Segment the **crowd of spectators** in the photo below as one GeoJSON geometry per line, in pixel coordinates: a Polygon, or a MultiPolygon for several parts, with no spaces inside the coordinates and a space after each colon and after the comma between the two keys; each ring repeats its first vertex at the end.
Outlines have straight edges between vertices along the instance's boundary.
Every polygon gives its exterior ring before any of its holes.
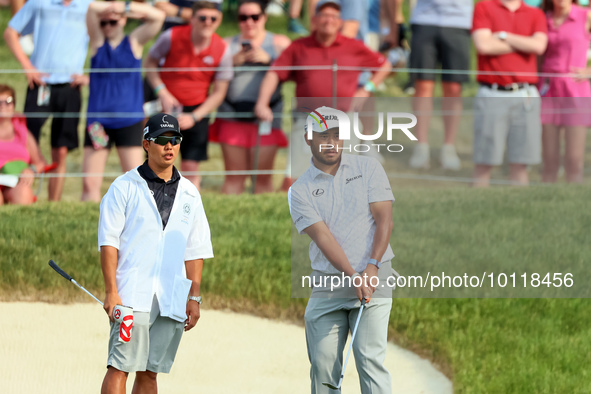
{"type": "MultiPolygon", "coordinates": [[[[183,133],[181,172],[197,175],[200,162],[207,160],[208,141],[220,142],[226,170],[272,169],[277,150],[288,145],[280,120],[272,114],[282,112],[281,83],[288,80],[296,81],[296,97],[343,97],[335,106],[348,112],[354,97],[370,97],[389,74],[392,66],[408,64],[414,71],[409,74],[414,90],[413,108],[420,114],[415,132],[418,139],[408,165],[414,169],[430,167],[429,127],[438,72],[432,70],[442,68],[441,79],[444,111],[455,115],[443,117],[444,137],[439,161],[445,170],[459,170],[462,165],[454,147],[462,110],[462,84],[469,80],[471,44],[476,48],[479,90],[474,105],[474,186],[488,186],[492,167],[502,164],[506,152],[513,184],[528,184],[528,166],[542,162],[542,181],[556,182],[560,168],[561,138],[565,140],[564,167],[568,182],[582,182],[586,134],[591,122],[583,98],[591,96],[587,65],[591,26],[591,11],[572,0],[544,0],[543,5],[517,0],[422,0],[410,1],[411,58],[403,25],[402,0],[308,0],[310,35],[301,16],[303,0],[290,1],[288,30],[306,36],[291,42],[288,37],[266,31],[268,0],[239,0],[235,15],[240,34],[223,39],[216,32],[223,19],[223,1],[163,0],[152,5],[140,2],[73,0],[10,1],[15,13],[4,33],[5,42],[26,73],[28,85],[24,108],[27,118],[13,117],[15,96],[9,87],[2,87],[0,145],[12,140],[27,141],[27,162],[42,161],[30,141],[38,144],[42,126],[52,114],[51,159],[59,175],[65,173],[68,151],[79,147],[78,128],[82,86],[89,85],[88,113],[84,144],[82,200],[99,201],[103,170],[112,144],[116,145],[123,172],[140,165],[145,157],[141,147],[145,101],[156,101],[164,112],[177,116],[183,133]],[[331,70],[312,68],[336,63],[340,66],[353,66],[359,69],[339,71],[335,88],[331,70]],[[92,69],[126,69],[83,74],[84,63],[89,49],[92,69]],[[129,17],[142,22],[126,36],[124,28],[129,17]],[[32,35],[33,46],[30,54],[21,37],[32,35]],[[142,47],[159,34],[146,56],[142,47]],[[251,117],[228,118],[233,113],[250,113],[251,117]],[[221,115],[210,126],[210,114],[216,111],[221,115]],[[145,81],[137,70],[146,67],[145,81]],[[577,76],[549,76],[574,72],[577,76]]],[[[228,175],[221,190],[225,193],[243,193],[246,175],[228,175]]],[[[49,200],[60,200],[65,179],[59,176],[49,179],[49,200]]],[[[259,175],[253,188],[257,192],[273,191],[270,175],[259,175]]],[[[200,176],[191,174],[187,177],[200,188],[200,176]]],[[[12,201],[4,191],[3,200],[12,201]]]]}

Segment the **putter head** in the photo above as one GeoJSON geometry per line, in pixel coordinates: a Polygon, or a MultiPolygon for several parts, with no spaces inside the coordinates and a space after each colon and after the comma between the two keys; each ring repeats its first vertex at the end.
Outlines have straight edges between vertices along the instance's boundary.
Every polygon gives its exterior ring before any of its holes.
{"type": "Polygon", "coordinates": [[[334,386],[334,385],[330,383],[324,382],[325,383],[321,383],[324,385],[330,388],[330,389],[337,390],[340,388],[336,386],[334,386]]]}

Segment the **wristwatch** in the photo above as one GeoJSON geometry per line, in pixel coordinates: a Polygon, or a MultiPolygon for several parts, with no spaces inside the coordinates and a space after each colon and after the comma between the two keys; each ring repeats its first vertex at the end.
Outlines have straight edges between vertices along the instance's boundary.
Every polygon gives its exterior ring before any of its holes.
{"type": "Polygon", "coordinates": [[[183,8],[185,7],[179,6],[178,9],[177,14],[176,16],[180,18],[182,14],[183,8]]]}
{"type": "Polygon", "coordinates": [[[379,270],[380,268],[380,262],[378,260],[374,259],[370,259],[368,263],[368,265],[375,265],[379,270]]]}
{"type": "Polygon", "coordinates": [[[201,304],[202,302],[202,297],[200,296],[194,297],[196,296],[190,296],[189,295],[188,300],[192,300],[198,302],[198,304],[201,304]]]}
{"type": "Polygon", "coordinates": [[[507,38],[507,32],[505,31],[500,31],[498,34],[499,39],[503,41],[505,41],[507,38]]]}
{"type": "Polygon", "coordinates": [[[370,80],[364,85],[363,89],[368,92],[371,93],[375,93],[376,89],[376,87],[373,81],[370,80]]]}
{"type": "Polygon", "coordinates": [[[125,2],[125,7],[124,11],[125,15],[129,14],[130,12],[131,2],[132,1],[128,0],[126,1],[125,2]]]}

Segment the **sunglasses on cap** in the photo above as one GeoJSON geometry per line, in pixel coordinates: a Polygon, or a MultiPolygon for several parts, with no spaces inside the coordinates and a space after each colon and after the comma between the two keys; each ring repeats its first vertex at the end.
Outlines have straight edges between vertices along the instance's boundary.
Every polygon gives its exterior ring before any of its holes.
{"type": "Polygon", "coordinates": [[[255,14],[251,15],[241,14],[237,16],[239,17],[238,18],[239,22],[245,22],[249,20],[247,19],[251,19],[255,22],[257,22],[259,20],[262,15],[263,14],[255,14]]]}
{"type": "Polygon", "coordinates": [[[100,25],[101,27],[105,27],[108,25],[112,26],[113,27],[117,25],[119,21],[117,20],[102,20],[100,21],[100,25]]]}
{"type": "Polygon", "coordinates": [[[217,21],[217,16],[209,16],[209,17],[205,15],[200,15],[199,14],[198,19],[201,23],[205,23],[209,18],[213,24],[214,23],[217,21]]]}
{"type": "Polygon", "coordinates": [[[174,146],[180,144],[182,141],[182,137],[178,136],[159,136],[157,137],[149,138],[148,141],[152,141],[157,144],[160,145],[164,146],[168,144],[169,142],[174,146]]]}

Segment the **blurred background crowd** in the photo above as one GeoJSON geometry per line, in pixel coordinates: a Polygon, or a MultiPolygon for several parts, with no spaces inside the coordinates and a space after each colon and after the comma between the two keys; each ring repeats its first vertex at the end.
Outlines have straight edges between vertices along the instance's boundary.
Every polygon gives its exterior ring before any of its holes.
{"type": "MultiPolygon", "coordinates": [[[[331,104],[346,112],[354,110],[379,111],[369,97],[413,96],[408,100],[419,121],[413,131],[418,140],[410,146],[404,165],[416,174],[435,168],[447,175],[457,174],[471,162],[470,183],[474,186],[489,186],[496,167],[506,168],[507,184],[529,185],[531,168],[540,164],[540,181],[583,183],[587,131],[591,123],[588,57],[591,39],[591,9],[576,0],[316,0],[267,1],[261,0],[172,0],[168,1],[2,0],[12,16],[4,24],[4,45],[23,69],[17,74],[4,73],[0,85],[0,203],[29,204],[36,200],[32,182],[49,171],[48,200],[61,200],[68,171],[68,155],[82,144],[82,201],[99,201],[104,191],[103,174],[113,145],[123,172],[140,165],[146,159],[141,145],[146,117],[159,111],[175,115],[183,132],[180,171],[198,187],[202,184],[200,172],[209,159],[208,142],[219,144],[225,175],[221,192],[239,195],[249,184],[257,194],[288,188],[293,180],[288,157],[281,187],[272,180],[279,150],[289,147],[289,113],[294,110],[283,86],[295,83],[294,98],[339,97],[331,104]],[[470,149],[458,148],[458,135],[465,112],[471,112],[470,149]],[[433,149],[433,122],[443,130],[433,149]],[[17,95],[22,102],[22,112],[16,110],[17,95]],[[438,167],[431,164],[432,154],[439,159],[438,167]],[[21,86],[26,77],[26,91],[14,91],[21,86]],[[467,109],[465,97],[473,97],[467,109]]],[[[384,163],[384,154],[373,150],[365,153],[384,163]]],[[[374,121],[365,119],[362,126],[373,135],[374,121]]],[[[291,142],[303,143],[303,138],[291,138],[291,142]]]]}

